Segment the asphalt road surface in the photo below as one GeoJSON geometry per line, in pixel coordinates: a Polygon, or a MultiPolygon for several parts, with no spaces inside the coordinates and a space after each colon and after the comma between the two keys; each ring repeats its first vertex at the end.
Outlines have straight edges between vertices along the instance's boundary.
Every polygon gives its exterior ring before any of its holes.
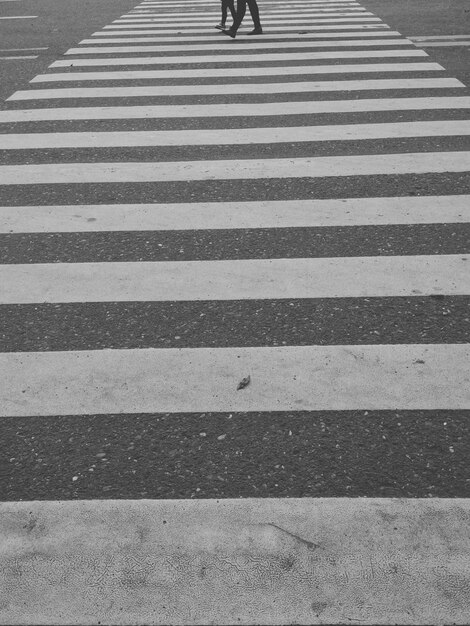
{"type": "Polygon", "coordinates": [[[217,31],[219,3],[162,1],[0,0],[0,265],[1,501],[272,498],[469,498],[470,490],[469,382],[470,196],[470,5],[465,1],[343,0],[260,3],[264,35],[249,37],[249,13],[235,41],[217,31]]]}

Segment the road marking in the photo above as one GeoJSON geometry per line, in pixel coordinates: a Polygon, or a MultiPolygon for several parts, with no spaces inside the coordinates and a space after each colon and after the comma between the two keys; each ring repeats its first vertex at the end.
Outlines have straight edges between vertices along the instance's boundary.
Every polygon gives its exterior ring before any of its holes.
{"type": "Polygon", "coordinates": [[[137,301],[232,300],[247,299],[331,298],[344,297],[396,297],[420,295],[470,295],[469,255],[423,255],[419,256],[393,256],[357,257],[192,261],[15,264],[0,266],[2,289],[0,300],[1,304],[137,301]]]}
{"type": "MultiPolygon", "coordinates": [[[[306,7],[323,5],[324,6],[328,6],[331,4],[356,5],[359,3],[354,0],[334,0],[334,2],[330,2],[323,0],[296,0],[293,2],[289,3],[288,7],[306,6],[306,7]]],[[[188,9],[188,2],[141,2],[133,8],[143,8],[151,6],[158,7],[165,7],[169,8],[182,7],[188,9]]],[[[199,9],[203,6],[213,9],[213,4],[204,0],[194,0],[191,4],[191,6],[199,9]]],[[[286,3],[281,0],[272,0],[269,6],[278,7],[285,7],[286,3]]]]}
{"type": "Polygon", "coordinates": [[[349,100],[335,100],[273,102],[269,103],[233,104],[126,106],[45,108],[47,109],[16,109],[0,111],[0,123],[8,123],[34,121],[99,119],[185,118],[202,117],[232,117],[236,116],[247,117],[328,113],[344,113],[378,111],[466,109],[470,108],[470,96],[461,97],[381,98],[349,100]]]}
{"type": "Polygon", "coordinates": [[[443,47],[470,46],[470,37],[467,41],[451,42],[430,42],[421,44],[416,41],[415,45],[421,48],[436,47],[443,47]]]}
{"type": "MultiPolygon", "coordinates": [[[[356,21],[352,18],[334,18],[322,19],[294,20],[290,22],[282,19],[274,21],[268,24],[268,27],[279,28],[278,24],[291,24],[291,27],[299,30],[304,30],[312,27],[316,27],[320,28],[329,25],[335,26],[336,24],[347,23],[351,27],[361,27],[366,28],[369,23],[378,23],[382,21],[378,18],[370,18],[366,17],[360,19],[363,21],[356,21]]],[[[126,29],[130,28],[137,29],[153,29],[156,33],[160,32],[164,33],[166,27],[171,25],[163,24],[159,25],[153,24],[144,24],[127,22],[127,23],[117,21],[109,25],[104,27],[104,29],[126,29]]],[[[189,32],[201,26],[207,26],[213,22],[208,20],[189,24],[176,25],[170,24],[174,27],[172,32],[178,32],[181,28],[185,32],[189,32]]]]}
{"type": "MultiPolygon", "coordinates": [[[[279,5],[271,4],[263,9],[263,14],[296,13],[315,11],[321,12],[330,11],[358,11],[360,12],[368,10],[357,2],[350,3],[334,2],[329,3],[311,3],[308,5],[297,5],[295,2],[288,5],[279,5]]],[[[218,7],[205,8],[201,6],[195,6],[189,11],[178,11],[177,6],[169,12],[167,8],[162,9],[157,6],[143,6],[138,6],[128,11],[125,15],[142,14],[153,14],[167,17],[171,16],[178,17],[195,16],[211,14],[216,15],[220,14],[218,7]]]]}
{"type": "Polygon", "coordinates": [[[3,134],[0,146],[0,150],[57,149],[64,148],[85,148],[183,146],[268,144],[306,142],[352,141],[381,139],[452,136],[461,137],[470,135],[470,120],[445,120],[443,121],[422,121],[369,124],[347,124],[291,127],[275,127],[160,131],[71,132],[3,134]]]}
{"type": "MultiPolygon", "coordinates": [[[[235,63],[277,61],[286,61],[286,53],[259,53],[254,55],[248,54],[233,54],[193,55],[167,56],[100,58],[65,59],[56,61],[49,66],[50,68],[75,66],[79,67],[92,66],[139,65],[178,65],[216,63],[235,63]]],[[[405,49],[387,50],[362,50],[298,52],[288,54],[288,61],[300,61],[324,59],[389,58],[405,58],[428,57],[427,53],[422,50],[414,49],[405,49]]]]}
{"type": "Polygon", "coordinates": [[[0,49],[0,52],[22,52],[31,51],[46,50],[49,48],[45,47],[36,47],[34,48],[18,48],[0,49]]]}
{"type": "MultiPolygon", "coordinates": [[[[373,14],[368,12],[361,13],[337,12],[320,13],[316,12],[307,13],[306,11],[301,13],[290,13],[287,15],[274,15],[270,17],[263,16],[263,24],[271,24],[303,20],[307,23],[321,21],[345,21],[347,20],[326,19],[331,18],[349,17],[350,19],[359,20],[366,22],[365,16],[373,16],[373,14]],[[312,18],[319,18],[318,20],[312,18]]],[[[161,23],[166,26],[168,22],[176,26],[197,25],[192,22],[213,23],[213,17],[182,17],[177,20],[173,17],[166,18],[149,16],[147,17],[127,16],[115,20],[111,23],[161,23]]],[[[374,21],[378,20],[375,17],[374,21]]]]}
{"type": "MultiPolygon", "coordinates": [[[[263,10],[263,16],[301,15],[299,16],[311,15],[313,10],[315,15],[329,14],[333,15],[339,12],[345,11],[349,14],[351,13],[362,14],[367,13],[365,8],[358,6],[338,6],[333,4],[324,8],[311,7],[311,11],[302,11],[302,9],[283,9],[263,10]]],[[[159,17],[164,17],[168,18],[170,15],[173,19],[183,17],[185,18],[190,17],[195,19],[199,17],[206,17],[209,15],[216,17],[220,17],[220,11],[216,10],[212,11],[206,11],[176,12],[155,12],[153,8],[134,10],[120,17],[136,17],[140,16],[159,17]]]]}
{"type": "MultiPolygon", "coordinates": [[[[340,41],[332,40],[310,41],[293,41],[265,43],[266,42],[241,43],[237,44],[237,50],[245,49],[250,50],[278,48],[282,44],[283,49],[287,49],[323,47],[345,47],[394,46],[409,46],[413,44],[405,39],[391,39],[370,39],[344,40],[340,41]]],[[[119,52],[139,52],[152,51],[163,52],[194,51],[227,50],[225,42],[212,42],[204,44],[162,45],[155,46],[143,45],[136,45],[119,47],[119,52]]],[[[87,40],[79,44],[90,43],[93,47],[86,48],[76,48],[74,53],[69,51],[65,54],[110,54],[108,47],[98,47],[93,44],[100,43],[106,44],[117,43],[130,43],[134,40],[122,39],[113,39],[109,40],[87,40]]],[[[146,42],[143,38],[135,38],[136,42],[146,42]]],[[[149,41],[155,41],[156,38],[149,38],[149,41]]],[[[110,50],[116,50],[112,46],[110,50]]]]}
{"type": "Polygon", "coordinates": [[[39,16],[35,16],[24,15],[20,16],[2,16],[1,15],[0,20],[5,20],[24,19],[34,19],[38,17],[39,16]]]}
{"type": "Polygon", "coordinates": [[[444,71],[443,67],[436,63],[426,62],[422,63],[398,63],[380,64],[370,63],[364,64],[313,66],[248,67],[220,69],[157,70],[135,71],[72,72],[37,75],[29,83],[71,82],[92,81],[105,81],[114,80],[119,81],[157,79],[198,78],[213,78],[217,77],[226,78],[240,76],[284,76],[322,74],[382,73],[444,71]]]}
{"type": "MultiPolygon", "coordinates": [[[[296,0],[298,1],[288,4],[289,8],[294,9],[304,8],[308,9],[320,7],[341,6],[347,7],[360,6],[358,2],[344,0],[333,2],[326,2],[323,0],[314,1],[302,0],[296,0]]],[[[135,9],[151,9],[155,10],[163,8],[164,11],[168,11],[169,13],[174,9],[183,8],[188,12],[188,4],[179,2],[180,3],[168,3],[164,4],[156,3],[143,3],[135,7],[135,9]]],[[[193,2],[191,6],[198,10],[206,8],[210,11],[212,11],[214,7],[213,3],[201,2],[193,2]]],[[[269,6],[275,9],[287,7],[285,2],[270,2],[269,6]]]]}
{"type": "Polygon", "coordinates": [[[23,55],[21,56],[6,56],[4,57],[0,56],[0,60],[4,61],[7,60],[13,60],[32,59],[37,59],[39,55],[23,55]]]}
{"type": "MultiPolygon", "coordinates": [[[[327,16],[333,16],[353,15],[357,17],[362,15],[375,16],[375,14],[360,6],[353,7],[332,7],[323,8],[311,7],[308,11],[302,8],[280,9],[276,9],[263,12],[263,15],[270,18],[285,17],[291,18],[316,16],[320,17],[327,16]]],[[[168,13],[149,9],[134,11],[121,15],[118,19],[161,19],[165,21],[188,21],[192,21],[209,17],[211,18],[220,16],[220,10],[206,11],[201,11],[183,12],[179,13],[175,12],[168,13]]]]}
{"type": "MultiPolygon", "coordinates": [[[[401,37],[403,41],[407,41],[409,45],[415,45],[402,36],[398,31],[388,30],[380,30],[364,32],[362,29],[357,32],[353,31],[344,32],[286,33],[273,34],[263,33],[263,39],[261,43],[259,39],[237,41],[237,49],[240,45],[244,48],[245,44],[252,45],[259,43],[263,46],[265,41],[271,41],[282,42],[289,39],[300,39],[306,41],[313,41],[331,37],[340,38],[353,38],[358,37],[362,38],[367,37],[367,39],[375,37],[401,37]]],[[[129,37],[126,32],[112,33],[99,31],[92,34],[93,39],[87,39],[80,41],[80,45],[84,44],[109,43],[114,42],[118,43],[123,42],[167,42],[171,43],[185,41],[193,41],[203,43],[210,47],[206,49],[211,49],[212,44],[219,42],[214,38],[207,39],[207,33],[204,35],[196,35],[172,37],[153,36],[137,37],[129,37]],[[99,40],[98,37],[106,37],[110,39],[99,40]],[[118,37],[124,37],[121,39],[111,39],[118,37]]]]}
{"type": "Polygon", "coordinates": [[[249,202],[227,202],[156,204],[79,205],[0,207],[0,233],[53,232],[160,231],[184,230],[243,229],[383,225],[461,223],[470,222],[470,195],[398,197],[249,202]]]}
{"type": "MultiPolygon", "coordinates": [[[[303,7],[309,8],[322,6],[323,7],[343,5],[341,6],[358,6],[359,2],[344,0],[331,2],[326,2],[323,0],[297,0],[297,1],[289,4],[288,6],[292,8],[303,7]]],[[[161,3],[144,2],[136,6],[135,8],[162,8],[168,10],[180,7],[188,10],[188,6],[187,2],[161,3]]],[[[204,2],[199,2],[196,0],[191,5],[199,10],[206,7],[211,11],[213,8],[213,3],[204,2]]],[[[286,6],[285,2],[278,2],[272,1],[269,6],[276,8],[283,8],[286,6]]]]}
{"type": "Polygon", "coordinates": [[[1,416],[89,415],[94,414],[146,413],[364,410],[465,410],[470,408],[468,381],[470,377],[470,346],[462,344],[372,345],[230,348],[133,349],[57,352],[0,353],[0,366],[4,388],[0,395],[1,416]],[[249,373],[251,378],[250,386],[240,392],[236,385],[249,373]]]}
{"type": "Polygon", "coordinates": [[[430,152],[421,153],[386,154],[330,157],[280,159],[195,161],[157,162],[64,163],[0,166],[0,185],[67,184],[149,182],[187,182],[197,180],[249,180],[279,178],[309,178],[384,175],[447,173],[470,172],[470,152],[430,152]]]}
{"type": "MultiPolygon", "coordinates": [[[[297,34],[311,34],[317,31],[338,30],[349,30],[356,31],[361,30],[369,32],[373,30],[387,30],[390,28],[383,24],[377,23],[377,24],[365,26],[356,24],[330,24],[301,26],[301,24],[289,26],[271,26],[266,34],[282,33],[288,31],[301,31],[297,34]]],[[[182,35],[178,40],[184,40],[183,35],[193,35],[199,33],[207,40],[208,34],[206,28],[196,28],[181,30],[173,28],[172,29],[146,30],[131,30],[137,27],[125,26],[116,26],[110,25],[105,27],[96,34],[103,36],[108,35],[113,36],[127,34],[134,34],[138,35],[147,34],[172,35],[182,35]],[[119,32],[107,32],[105,31],[120,29],[119,32]]],[[[266,36],[263,32],[263,40],[266,36]]],[[[240,31],[240,35],[245,34],[240,31]]],[[[172,38],[173,42],[176,39],[172,38]]],[[[149,28],[145,26],[142,28],[149,28]]]]}
{"type": "Polygon", "coordinates": [[[461,88],[466,86],[458,80],[450,78],[418,78],[414,79],[382,79],[303,82],[242,84],[188,85],[177,85],[118,87],[105,87],[50,89],[33,89],[26,91],[17,91],[6,101],[18,101],[50,99],[140,97],[190,95],[213,95],[249,93],[271,94],[276,93],[295,93],[339,91],[418,89],[438,89],[461,88]]]}
{"type": "Polygon", "coordinates": [[[465,40],[470,39],[470,34],[466,35],[456,35],[434,36],[425,36],[409,37],[412,41],[417,42],[423,41],[446,40],[456,40],[463,39],[465,40]]]}
{"type": "Polygon", "coordinates": [[[62,623],[66,614],[69,623],[84,623],[83,615],[93,615],[94,623],[185,624],[314,624],[362,623],[367,624],[465,624],[468,620],[469,541],[470,501],[466,498],[301,498],[82,500],[4,502],[0,504],[0,531],[4,569],[0,594],[11,601],[2,605],[0,617],[3,624],[31,623],[31,606],[45,623],[62,623]]]}

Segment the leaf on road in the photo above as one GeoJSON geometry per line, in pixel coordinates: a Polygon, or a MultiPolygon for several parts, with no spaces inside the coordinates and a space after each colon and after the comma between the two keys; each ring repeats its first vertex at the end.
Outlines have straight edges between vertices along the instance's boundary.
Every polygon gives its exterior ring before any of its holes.
{"type": "Polygon", "coordinates": [[[242,379],[239,383],[237,387],[237,390],[243,389],[244,388],[250,384],[251,380],[251,378],[249,374],[248,376],[242,379]]]}

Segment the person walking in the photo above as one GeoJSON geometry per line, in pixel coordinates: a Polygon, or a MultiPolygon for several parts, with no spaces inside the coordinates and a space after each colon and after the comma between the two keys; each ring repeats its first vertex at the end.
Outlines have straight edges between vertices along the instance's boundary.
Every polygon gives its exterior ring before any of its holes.
{"type": "Polygon", "coordinates": [[[226,22],[228,10],[230,10],[232,17],[233,21],[235,21],[236,14],[234,4],[234,0],[221,0],[221,22],[214,27],[220,30],[225,30],[226,26],[226,22]]]}
{"type": "Polygon", "coordinates": [[[223,29],[222,32],[232,38],[235,38],[238,30],[242,22],[246,12],[246,6],[248,5],[255,29],[246,34],[251,35],[256,35],[264,33],[261,26],[258,6],[256,0],[237,0],[236,16],[232,25],[229,29],[223,29]]]}

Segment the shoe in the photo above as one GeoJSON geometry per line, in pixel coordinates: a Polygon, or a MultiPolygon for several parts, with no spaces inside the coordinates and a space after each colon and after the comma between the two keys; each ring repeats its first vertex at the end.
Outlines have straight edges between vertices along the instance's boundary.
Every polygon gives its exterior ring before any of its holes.
{"type": "Polygon", "coordinates": [[[236,35],[236,31],[234,31],[231,29],[224,30],[226,29],[222,30],[222,33],[229,36],[234,39],[235,39],[236,35]]]}
{"type": "Polygon", "coordinates": [[[256,28],[251,31],[246,34],[248,35],[256,35],[263,34],[263,31],[261,27],[257,28],[256,28]]]}
{"type": "Polygon", "coordinates": [[[215,26],[215,28],[221,30],[225,30],[226,27],[225,24],[221,23],[215,26]]]}

